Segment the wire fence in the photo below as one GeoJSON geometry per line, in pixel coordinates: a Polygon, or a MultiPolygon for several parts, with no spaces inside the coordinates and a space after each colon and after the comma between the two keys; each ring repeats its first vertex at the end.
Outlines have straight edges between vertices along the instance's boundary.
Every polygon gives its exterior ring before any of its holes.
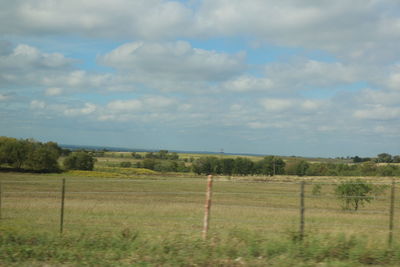
{"type": "MultiPolygon", "coordinates": [[[[277,182],[273,181],[255,182],[247,181],[243,182],[220,180],[216,179],[213,184],[206,186],[204,179],[126,180],[102,179],[85,180],[71,179],[49,179],[47,180],[11,181],[4,180],[0,182],[0,218],[2,224],[18,225],[29,228],[41,228],[62,233],[66,231],[85,231],[89,229],[100,231],[109,231],[130,228],[150,233],[160,234],[173,232],[192,233],[198,231],[207,239],[207,232],[219,232],[236,227],[265,232],[271,235],[285,233],[297,233],[300,240],[310,232],[346,232],[367,234],[386,239],[390,246],[399,234],[398,211],[400,207],[400,200],[396,199],[396,183],[368,183],[381,188],[372,195],[337,195],[336,190],[338,183],[324,182],[277,182]],[[346,201],[361,201],[357,209],[342,209],[346,201]]],[[[361,183],[350,183],[356,185],[361,183]]]]}

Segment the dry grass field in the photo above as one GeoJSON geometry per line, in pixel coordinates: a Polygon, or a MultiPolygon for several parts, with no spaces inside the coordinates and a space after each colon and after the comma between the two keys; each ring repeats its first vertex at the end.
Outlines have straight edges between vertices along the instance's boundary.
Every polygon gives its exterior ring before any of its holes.
{"type": "MultiPolygon", "coordinates": [[[[293,177],[287,176],[265,177],[215,177],[214,181],[209,238],[205,241],[201,240],[203,223],[206,183],[206,177],[151,174],[113,176],[111,172],[95,172],[73,171],[61,174],[42,174],[0,173],[1,189],[0,250],[0,266],[201,266],[354,266],[375,265],[397,266],[400,262],[400,247],[399,200],[395,200],[394,243],[392,248],[388,247],[390,187],[383,188],[381,194],[357,211],[344,211],[334,193],[335,183],[348,178],[336,177],[334,181],[327,177],[293,177]],[[300,181],[306,181],[305,192],[305,236],[303,242],[299,242],[300,212],[300,181]],[[65,209],[62,235],[60,235],[61,186],[63,177],[66,179],[65,209]],[[317,184],[321,186],[316,194],[315,188],[317,184]]],[[[390,184],[390,179],[372,177],[368,182],[390,184]]]]}
{"type": "MultiPolygon", "coordinates": [[[[2,185],[2,224],[18,225],[31,229],[58,232],[60,222],[61,178],[66,177],[66,187],[64,232],[89,231],[120,231],[124,229],[133,229],[148,235],[164,235],[180,233],[188,235],[201,235],[206,185],[205,177],[175,177],[158,175],[144,176],[129,179],[115,178],[93,178],[72,172],[72,174],[56,175],[1,173],[0,178],[2,185]]],[[[214,181],[210,233],[222,234],[236,228],[252,230],[269,235],[285,235],[295,232],[299,229],[300,213],[299,209],[300,195],[299,177],[275,177],[274,180],[256,181],[243,178],[216,177],[214,181]]],[[[389,188],[385,189],[381,195],[357,211],[343,211],[340,202],[334,194],[334,187],[325,177],[311,179],[301,178],[307,182],[305,189],[305,232],[315,233],[338,232],[370,236],[385,243],[388,236],[390,192],[389,188]],[[320,193],[316,195],[311,192],[316,183],[321,185],[320,193]]],[[[398,222],[400,201],[396,199],[395,222],[398,222]]],[[[400,226],[395,224],[395,237],[400,237],[397,230],[400,226]]],[[[380,182],[389,184],[390,180],[381,180],[380,182]]]]}

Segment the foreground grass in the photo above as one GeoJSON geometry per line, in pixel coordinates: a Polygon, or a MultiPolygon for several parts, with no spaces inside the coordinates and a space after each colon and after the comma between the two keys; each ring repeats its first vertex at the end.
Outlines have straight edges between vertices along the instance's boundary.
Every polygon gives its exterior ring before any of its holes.
{"type": "MultiPolygon", "coordinates": [[[[323,177],[318,178],[322,185],[319,195],[313,195],[313,184],[306,185],[305,241],[299,243],[296,232],[299,228],[299,184],[295,183],[298,177],[273,177],[280,180],[269,180],[246,181],[247,177],[230,179],[219,177],[215,178],[210,227],[210,238],[206,243],[200,239],[203,219],[206,177],[175,177],[159,174],[127,179],[116,177],[86,177],[86,173],[71,173],[61,175],[43,174],[1,173],[2,199],[0,229],[0,266],[163,266],[348,266],[377,265],[400,266],[400,251],[398,245],[389,250],[387,246],[390,190],[386,188],[379,197],[356,212],[342,211],[340,203],[333,195],[334,187],[323,177]],[[61,178],[67,178],[63,236],[59,237],[61,178]]],[[[399,213],[399,199],[396,199],[394,242],[400,243],[399,213]]]]}
{"type": "Polygon", "coordinates": [[[295,235],[288,233],[285,237],[277,239],[268,239],[256,233],[245,230],[232,230],[226,235],[213,235],[206,241],[183,235],[167,236],[149,239],[141,236],[139,232],[127,228],[117,234],[79,234],[59,236],[55,234],[35,232],[27,232],[22,230],[2,227],[0,234],[0,264],[4,266],[137,266],[283,266],[353,266],[376,265],[400,266],[400,251],[398,246],[391,249],[381,246],[362,236],[330,235],[319,235],[309,236],[302,242],[298,241],[295,235]]]}

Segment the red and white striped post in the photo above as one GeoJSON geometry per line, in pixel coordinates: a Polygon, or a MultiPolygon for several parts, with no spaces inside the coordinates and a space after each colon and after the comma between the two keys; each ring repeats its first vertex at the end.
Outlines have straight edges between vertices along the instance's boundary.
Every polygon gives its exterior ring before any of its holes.
{"type": "Polygon", "coordinates": [[[212,175],[208,175],[207,184],[206,198],[205,207],[205,212],[203,230],[203,239],[206,240],[209,227],[210,215],[211,202],[212,196],[212,187],[213,179],[212,175]]]}

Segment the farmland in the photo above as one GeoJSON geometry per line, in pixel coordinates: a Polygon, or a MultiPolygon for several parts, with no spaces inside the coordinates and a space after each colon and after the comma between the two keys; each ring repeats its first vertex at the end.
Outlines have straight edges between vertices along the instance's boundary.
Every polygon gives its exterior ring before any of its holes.
{"type": "MultiPolygon", "coordinates": [[[[133,238],[139,236],[137,241],[128,244],[123,239],[124,248],[106,248],[119,256],[117,265],[145,262],[150,264],[183,265],[225,265],[263,265],[267,263],[280,265],[291,261],[298,248],[302,248],[320,256],[306,256],[310,259],[300,257],[304,262],[347,261],[359,264],[368,262],[362,255],[372,249],[378,249],[377,253],[386,253],[389,222],[389,187],[382,187],[382,192],[358,211],[344,211],[335,196],[333,183],[348,179],[344,177],[307,177],[285,176],[263,177],[215,177],[209,237],[209,242],[201,241],[206,182],[205,177],[191,174],[129,173],[124,169],[133,170],[135,168],[110,168],[98,163],[94,172],[74,171],[61,174],[29,174],[6,172],[0,173],[2,188],[1,228],[5,234],[13,235],[22,240],[39,236],[50,242],[55,242],[62,249],[66,249],[60,242],[77,242],[84,232],[86,242],[112,242],[117,238],[133,238]],[[305,240],[301,245],[297,242],[300,216],[299,205],[299,180],[307,181],[305,188],[305,240]],[[179,262],[171,262],[163,247],[166,243],[176,253],[195,253],[186,249],[197,244],[199,255],[179,256],[179,262]],[[65,212],[62,237],[59,236],[61,187],[61,178],[66,178],[65,212]],[[153,247],[138,251],[135,242],[151,243],[153,247]],[[153,248],[165,262],[148,255],[153,248]],[[308,246],[319,246],[331,252],[319,252],[308,246]],[[353,248],[358,250],[358,256],[348,254],[353,248]],[[316,184],[321,185],[318,194],[313,191],[316,184]],[[137,253],[137,260],[124,254],[137,253]],[[257,251],[249,252],[249,248],[257,251]]],[[[369,260],[374,263],[384,262],[389,264],[398,262],[395,254],[389,257],[385,254],[374,256],[369,260]]],[[[394,242],[400,238],[398,226],[400,201],[396,200],[394,242]]],[[[368,181],[390,184],[391,179],[374,177],[368,181]]],[[[52,258],[48,261],[63,262],[74,264],[75,260],[52,258]]],[[[16,244],[8,249],[19,251],[20,245],[16,244]]],[[[32,256],[24,260],[29,263],[38,259],[32,256]]],[[[10,255],[3,251],[3,255],[11,264],[10,255]]],[[[18,266],[21,260],[15,259],[18,266]]]]}

